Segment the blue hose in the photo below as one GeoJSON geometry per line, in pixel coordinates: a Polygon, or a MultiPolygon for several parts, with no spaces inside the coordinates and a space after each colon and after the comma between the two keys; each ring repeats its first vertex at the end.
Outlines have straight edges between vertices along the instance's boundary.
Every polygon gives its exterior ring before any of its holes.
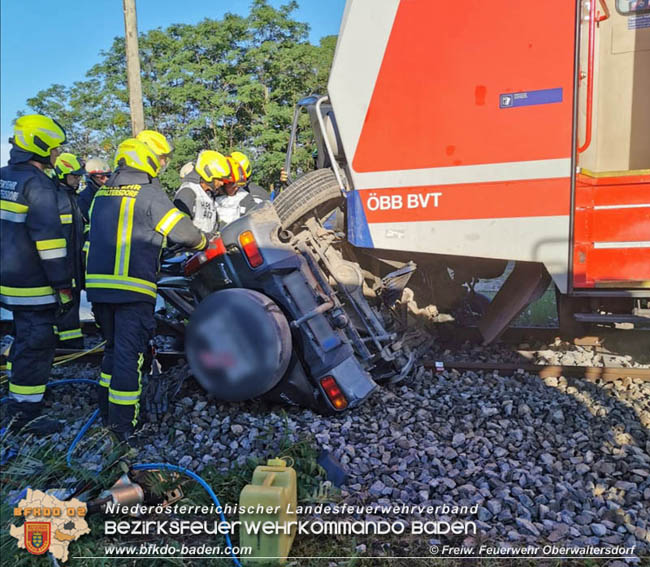
{"type": "MultiPolygon", "coordinates": [[[[218,498],[208,483],[197,474],[185,468],[167,463],[141,463],[132,466],[132,470],[155,470],[164,469],[180,473],[190,477],[199,483],[206,491],[211,498],[217,508],[222,508],[218,498]]],[[[99,409],[97,409],[76,435],[69,448],[66,457],[67,466],[72,466],[72,455],[76,446],[95,421],[99,415],[99,409]]],[[[47,384],[48,387],[74,383],[85,383],[97,385],[100,383],[94,380],[81,378],[77,379],[66,379],[60,380],[47,384]]],[[[234,564],[238,567],[242,567],[240,562],[232,550],[233,546],[229,534],[225,533],[225,539],[227,544],[230,549],[230,553],[234,564]]],[[[226,523],[227,521],[222,511],[219,512],[221,521],[226,523]]],[[[0,400],[0,404],[10,399],[8,396],[0,400]]]]}
{"type": "MultiPolygon", "coordinates": [[[[164,469],[180,473],[190,477],[199,483],[204,488],[211,498],[217,508],[221,508],[218,498],[210,486],[205,480],[195,473],[185,468],[167,463],[143,463],[133,465],[132,470],[155,470],[164,469]]],[[[242,567],[241,564],[232,550],[232,543],[228,534],[226,532],[225,537],[226,542],[229,547],[233,562],[238,567],[242,567]]],[[[221,521],[226,523],[226,518],[222,511],[219,512],[221,521]]]]}
{"type": "Polygon", "coordinates": [[[76,446],[100,414],[99,409],[96,409],[84,426],[80,430],[72,442],[67,452],[66,459],[67,464],[70,468],[72,465],[72,455],[76,446]]]}

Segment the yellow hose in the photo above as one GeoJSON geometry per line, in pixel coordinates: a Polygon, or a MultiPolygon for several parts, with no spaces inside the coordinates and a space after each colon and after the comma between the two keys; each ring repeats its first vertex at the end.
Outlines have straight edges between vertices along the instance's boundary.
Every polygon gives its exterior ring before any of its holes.
{"type": "MultiPolygon", "coordinates": [[[[88,354],[101,351],[101,347],[105,345],[106,341],[104,340],[93,347],[87,350],[80,353],[76,353],[60,356],[55,358],[52,366],[58,366],[66,363],[80,358],[88,354]]],[[[0,380],[4,381],[9,375],[5,374],[0,375],[0,380]]],[[[6,370],[7,366],[3,364],[0,368],[0,370],[6,370]]]]}
{"type": "Polygon", "coordinates": [[[106,341],[102,341],[90,349],[80,353],[75,353],[55,358],[53,366],[57,366],[73,360],[75,360],[93,352],[97,352],[105,345],[106,341]]]}

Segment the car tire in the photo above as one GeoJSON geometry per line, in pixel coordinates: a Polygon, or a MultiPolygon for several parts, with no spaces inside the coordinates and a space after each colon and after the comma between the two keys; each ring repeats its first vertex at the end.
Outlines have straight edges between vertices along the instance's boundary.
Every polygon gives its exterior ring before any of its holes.
{"type": "Polygon", "coordinates": [[[343,210],[345,200],[336,178],[331,169],[318,169],[302,176],[291,184],[276,197],[273,203],[284,228],[295,232],[306,219],[313,216],[323,219],[328,217],[338,209],[343,210]]]}

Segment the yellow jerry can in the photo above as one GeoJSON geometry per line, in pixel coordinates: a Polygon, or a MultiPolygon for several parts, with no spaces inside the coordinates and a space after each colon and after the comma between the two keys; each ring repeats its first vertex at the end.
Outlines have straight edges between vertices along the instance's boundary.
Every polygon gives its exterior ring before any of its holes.
{"type": "Polygon", "coordinates": [[[287,465],[283,459],[269,459],[267,464],[256,467],[252,477],[252,482],[244,487],[240,495],[240,547],[251,547],[251,553],[239,557],[244,565],[256,565],[267,564],[280,565],[285,564],[296,533],[297,480],[295,470],[287,465]]]}

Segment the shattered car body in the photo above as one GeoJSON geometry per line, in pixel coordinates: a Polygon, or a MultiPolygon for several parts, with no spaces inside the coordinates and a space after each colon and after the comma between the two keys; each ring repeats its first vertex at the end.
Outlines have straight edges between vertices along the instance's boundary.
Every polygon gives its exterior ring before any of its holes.
{"type": "Polygon", "coordinates": [[[267,203],[227,226],[206,251],[194,255],[184,263],[184,276],[163,278],[159,283],[159,293],[189,319],[185,340],[186,355],[194,376],[205,389],[219,399],[237,401],[259,397],[267,400],[305,406],[321,412],[336,412],[357,406],[377,389],[377,383],[402,380],[413,368],[414,356],[403,347],[390,316],[390,306],[399,295],[415,268],[414,263],[375,283],[371,289],[359,265],[344,258],[338,246],[344,242],[344,235],[326,228],[315,218],[308,219],[296,234],[284,229],[272,204],[267,203]]]}

